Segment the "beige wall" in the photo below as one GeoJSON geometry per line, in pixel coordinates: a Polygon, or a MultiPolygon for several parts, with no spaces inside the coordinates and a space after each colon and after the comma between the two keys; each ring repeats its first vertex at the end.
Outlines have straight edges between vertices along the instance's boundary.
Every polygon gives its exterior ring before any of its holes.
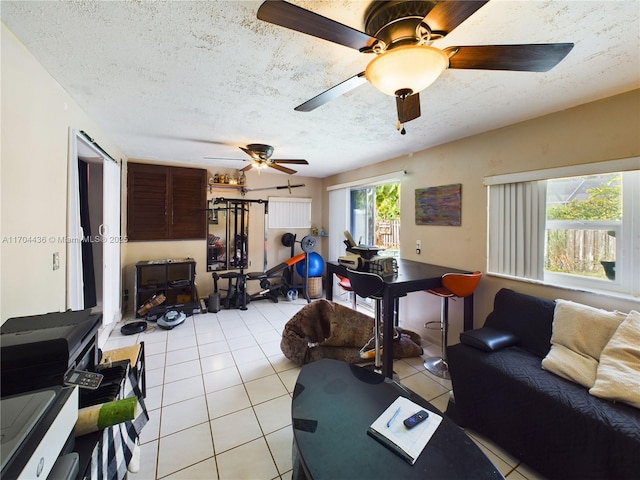
{"type": "MultiPolygon", "coordinates": [[[[640,89],[623,94],[444,145],[325,179],[325,187],[404,169],[407,173],[401,184],[401,249],[403,258],[464,269],[485,271],[486,266],[486,190],[481,180],[486,176],[631,157],[640,155],[640,89]],[[414,189],[453,183],[462,183],[462,226],[456,227],[414,225],[414,189]],[[422,241],[422,254],[415,254],[415,241],[422,241]]],[[[605,308],[617,308],[624,311],[640,308],[640,302],[546,287],[485,276],[478,287],[475,303],[475,324],[480,326],[492,308],[493,297],[500,288],[507,287],[523,292],[550,298],[565,298],[605,308]]],[[[439,300],[422,292],[411,294],[401,300],[401,319],[404,325],[423,334],[428,334],[422,326],[424,322],[439,319],[439,300]]],[[[461,326],[461,302],[452,302],[450,342],[456,343],[461,326]]],[[[324,223],[328,224],[328,198],[324,197],[324,223]]],[[[418,134],[410,129],[407,135],[418,134]]]]}
{"type": "Polygon", "coordinates": [[[65,277],[66,245],[50,239],[66,235],[68,128],[86,131],[115,158],[123,158],[122,153],[103,133],[96,123],[88,117],[70,96],[65,92],[3,24],[1,30],[1,105],[1,164],[0,168],[1,196],[0,316],[2,323],[8,318],[54,311],[62,311],[66,308],[65,277]],[[59,252],[61,268],[54,271],[52,266],[53,252],[59,252]]]}

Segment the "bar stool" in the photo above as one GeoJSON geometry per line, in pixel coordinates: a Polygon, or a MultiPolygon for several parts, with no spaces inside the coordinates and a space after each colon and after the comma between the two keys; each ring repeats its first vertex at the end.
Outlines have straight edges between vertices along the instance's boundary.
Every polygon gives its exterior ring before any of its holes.
{"type": "Polygon", "coordinates": [[[352,309],[357,310],[356,305],[357,298],[355,293],[351,285],[349,278],[341,275],[336,274],[338,280],[338,284],[342,289],[350,294],[352,299],[352,309]]]}
{"type": "Polygon", "coordinates": [[[381,345],[380,339],[382,311],[382,291],[384,282],[381,276],[372,273],[347,269],[348,280],[354,293],[364,298],[370,298],[374,300],[375,309],[374,310],[374,323],[373,336],[375,357],[374,358],[374,370],[380,373],[382,368],[381,355],[381,345]]]}
{"type": "Polygon", "coordinates": [[[440,321],[434,321],[425,323],[424,327],[429,329],[428,325],[433,324],[439,324],[442,336],[441,357],[429,357],[424,362],[424,366],[428,371],[441,378],[450,379],[450,374],[448,370],[446,350],[448,338],[448,304],[449,298],[462,298],[472,295],[482,276],[481,272],[477,271],[469,274],[447,273],[442,276],[442,287],[426,290],[429,293],[441,297],[441,317],[440,321]]]}

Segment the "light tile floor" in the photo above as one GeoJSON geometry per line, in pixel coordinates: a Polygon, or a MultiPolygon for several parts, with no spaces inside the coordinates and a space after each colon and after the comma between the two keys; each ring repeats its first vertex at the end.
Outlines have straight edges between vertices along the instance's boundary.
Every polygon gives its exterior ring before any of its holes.
{"type": "MultiPolygon", "coordinates": [[[[122,336],[117,325],[103,348],[107,350],[145,341],[147,390],[146,405],[151,418],[140,436],[141,450],[139,473],[129,475],[130,480],[176,479],[263,480],[290,479],[292,472],[292,434],[290,413],[292,392],[300,369],[281,353],[279,344],[284,324],[307,302],[303,298],[292,302],[282,300],[277,304],[264,300],[251,303],[246,310],[223,310],[217,313],[196,314],[172,330],[162,330],[151,323],[148,330],[138,335],[122,336]]],[[[451,383],[425,372],[421,357],[394,361],[394,370],[402,383],[429,401],[441,411],[446,409],[451,383]]],[[[501,449],[472,432],[468,432],[501,472],[511,480],[541,478],[501,449]]],[[[424,357],[438,354],[439,346],[424,344],[424,357]]]]}

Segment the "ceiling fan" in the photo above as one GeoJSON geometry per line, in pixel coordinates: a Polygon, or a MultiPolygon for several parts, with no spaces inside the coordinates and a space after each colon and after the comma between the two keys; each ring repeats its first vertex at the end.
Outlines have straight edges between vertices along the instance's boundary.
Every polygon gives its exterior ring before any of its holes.
{"type": "Polygon", "coordinates": [[[441,49],[432,46],[433,42],[443,38],[489,1],[435,1],[419,0],[397,1],[373,1],[365,13],[364,28],[362,32],[323,16],[282,0],[266,0],[257,11],[258,19],[367,53],[376,54],[364,71],[334,86],[296,107],[296,111],[308,112],[322,105],[368,81],[383,93],[396,97],[399,130],[401,125],[420,116],[419,92],[431,85],[446,68],[545,72],[558,64],[573,48],[573,43],[454,46],[441,49]]]}
{"type": "MultiPolygon", "coordinates": [[[[308,161],[303,159],[275,159],[271,158],[274,150],[274,147],[264,144],[249,144],[244,147],[238,147],[250,156],[252,160],[251,164],[239,170],[245,172],[253,168],[262,169],[265,167],[269,167],[288,174],[294,174],[298,171],[282,166],[282,164],[287,164],[308,165],[308,161]]],[[[215,157],[204,157],[207,159],[235,160],[237,159],[234,159],[215,157]]]]}

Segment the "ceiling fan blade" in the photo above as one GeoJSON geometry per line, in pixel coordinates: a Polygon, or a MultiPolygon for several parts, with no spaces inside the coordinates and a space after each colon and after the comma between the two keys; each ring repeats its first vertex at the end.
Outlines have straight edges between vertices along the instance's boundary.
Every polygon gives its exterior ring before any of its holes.
{"type": "Polygon", "coordinates": [[[241,172],[245,172],[253,168],[253,163],[249,164],[249,165],[245,167],[240,170],[241,172]]]}
{"type": "Polygon", "coordinates": [[[259,157],[256,153],[256,152],[250,150],[244,147],[238,147],[253,159],[258,159],[259,157]]]}
{"type": "Polygon", "coordinates": [[[297,173],[297,171],[286,167],[284,167],[275,163],[269,163],[268,166],[275,169],[283,172],[289,174],[293,174],[297,173]]]}
{"type": "Polygon", "coordinates": [[[362,72],[336,85],[298,106],[293,110],[307,112],[311,111],[320,106],[342,95],[367,82],[364,72],[362,72]]]}
{"type": "Polygon", "coordinates": [[[423,21],[428,25],[432,31],[446,35],[452,31],[474,13],[488,2],[488,1],[439,1],[426,16],[423,21]]]}
{"type": "Polygon", "coordinates": [[[257,12],[257,18],[261,20],[287,28],[319,38],[335,43],[359,50],[364,47],[369,47],[377,40],[365,33],[290,3],[280,0],[266,0],[259,8],[257,12]]]}
{"type": "Polygon", "coordinates": [[[421,115],[419,94],[418,93],[411,95],[404,98],[396,97],[396,102],[398,117],[399,122],[402,124],[408,122],[417,118],[421,115]]]}
{"type": "Polygon", "coordinates": [[[301,159],[275,159],[271,160],[275,163],[282,164],[292,164],[307,165],[309,164],[307,160],[301,159]]]}
{"type": "Polygon", "coordinates": [[[462,69],[506,70],[517,71],[546,72],[563,60],[573,47],[574,43],[558,43],[554,44],[493,45],[487,46],[471,46],[449,47],[444,51],[458,51],[450,57],[449,68],[462,69]]]}

